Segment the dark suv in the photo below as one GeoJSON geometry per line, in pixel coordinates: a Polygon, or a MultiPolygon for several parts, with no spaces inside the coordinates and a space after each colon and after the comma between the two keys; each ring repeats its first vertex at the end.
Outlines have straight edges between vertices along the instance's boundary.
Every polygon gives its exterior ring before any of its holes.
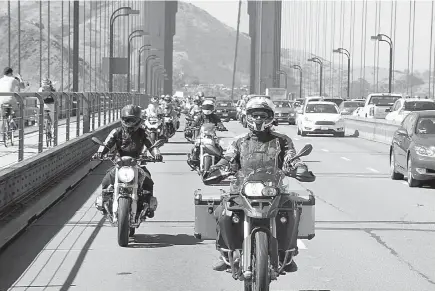
{"type": "Polygon", "coordinates": [[[237,112],[235,104],[230,100],[219,100],[214,104],[216,104],[215,109],[216,114],[223,120],[227,120],[228,121],[232,119],[237,121],[237,112]]]}

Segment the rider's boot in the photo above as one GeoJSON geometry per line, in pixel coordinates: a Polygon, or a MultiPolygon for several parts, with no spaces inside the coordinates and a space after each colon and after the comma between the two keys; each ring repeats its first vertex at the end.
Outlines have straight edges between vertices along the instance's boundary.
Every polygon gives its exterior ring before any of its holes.
{"type": "Polygon", "coordinates": [[[221,251],[221,256],[220,256],[218,261],[213,265],[213,270],[218,271],[224,271],[230,268],[230,266],[225,263],[224,256],[227,261],[228,261],[228,257],[227,254],[221,251]]]}
{"type": "Polygon", "coordinates": [[[153,218],[154,217],[154,213],[157,208],[158,204],[156,197],[154,197],[152,192],[145,190],[144,191],[146,196],[145,196],[146,198],[144,203],[147,203],[148,205],[148,210],[147,210],[145,215],[149,218],[153,218]]]}
{"type": "Polygon", "coordinates": [[[103,215],[107,214],[106,211],[106,209],[104,207],[104,202],[106,202],[109,198],[110,193],[113,191],[113,185],[109,185],[109,187],[105,189],[103,189],[97,197],[95,203],[95,207],[100,211],[104,214],[103,215]]]}

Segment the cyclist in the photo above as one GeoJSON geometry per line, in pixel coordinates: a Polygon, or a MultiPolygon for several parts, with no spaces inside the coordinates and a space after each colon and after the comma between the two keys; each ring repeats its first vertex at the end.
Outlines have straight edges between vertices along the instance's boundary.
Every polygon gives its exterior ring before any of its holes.
{"type": "Polygon", "coordinates": [[[50,110],[46,108],[44,110],[44,128],[46,135],[47,143],[47,147],[50,143],[51,146],[52,132],[52,120],[50,114],[50,110]]]}

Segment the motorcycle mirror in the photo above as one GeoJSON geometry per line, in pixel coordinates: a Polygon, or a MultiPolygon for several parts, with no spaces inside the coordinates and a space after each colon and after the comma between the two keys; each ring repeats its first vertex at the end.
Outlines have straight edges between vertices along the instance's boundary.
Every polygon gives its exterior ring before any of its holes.
{"type": "Polygon", "coordinates": [[[291,159],[292,161],[303,156],[306,156],[310,154],[313,148],[314,147],[310,144],[306,144],[299,152],[298,154],[297,154],[291,159]]]}
{"type": "Polygon", "coordinates": [[[91,139],[94,143],[99,145],[101,146],[105,146],[103,142],[96,137],[92,137],[91,139]]]}
{"type": "Polygon", "coordinates": [[[220,157],[223,157],[219,149],[218,149],[214,146],[206,144],[204,144],[204,150],[209,154],[220,157]]]}

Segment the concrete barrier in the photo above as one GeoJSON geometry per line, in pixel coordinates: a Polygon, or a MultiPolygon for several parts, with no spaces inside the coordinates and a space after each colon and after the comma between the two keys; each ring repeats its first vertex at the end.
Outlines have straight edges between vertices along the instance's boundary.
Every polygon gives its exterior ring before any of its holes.
{"type": "Polygon", "coordinates": [[[387,144],[391,144],[392,139],[396,130],[398,129],[400,125],[394,122],[380,119],[369,119],[361,117],[349,116],[344,116],[346,131],[352,135],[366,139],[383,143],[387,144]]]}
{"type": "Polygon", "coordinates": [[[59,182],[69,174],[72,174],[74,171],[88,162],[92,154],[97,150],[98,146],[91,141],[91,137],[95,136],[104,140],[105,138],[113,128],[120,126],[120,122],[113,122],[94,131],[83,135],[42,153],[18,163],[6,169],[0,170],[0,212],[8,212],[8,209],[16,207],[23,200],[35,195],[39,194],[52,185],[59,182]]]}

